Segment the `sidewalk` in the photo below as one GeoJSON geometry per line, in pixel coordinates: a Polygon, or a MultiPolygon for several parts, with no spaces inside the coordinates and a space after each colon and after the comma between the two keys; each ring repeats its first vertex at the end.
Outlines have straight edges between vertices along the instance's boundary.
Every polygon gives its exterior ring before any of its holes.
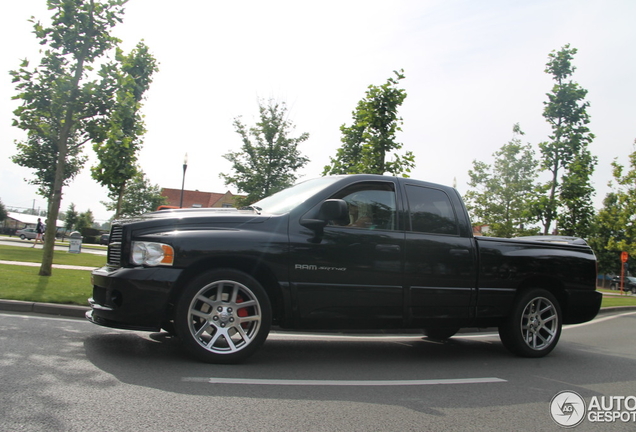
{"type": "MultiPolygon", "coordinates": [[[[0,240],[4,241],[8,241],[20,244],[33,245],[32,240],[23,240],[19,237],[8,236],[4,235],[0,235],[0,240]]],[[[106,250],[106,245],[101,245],[89,243],[82,243],[82,249],[87,249],[106,250]]],[[[55,246],[67,248],[69,247],[68,237],[65,237],[64,241],[56,237],[55,246]]]]}
{"type": "MultiPolygon", "coordinates": [[[[53,268],[64,269],[80,270],[91,271],[95,269],[94,267],[76,266],[69,265],[53,264],[52,266],[53,268]]],[[[41,263],[28,262],[14,261],[6,261],[0,260],[0,264],[15,265],[20,265],[24,266],[37,267],[41,266],[41,263]]]]}

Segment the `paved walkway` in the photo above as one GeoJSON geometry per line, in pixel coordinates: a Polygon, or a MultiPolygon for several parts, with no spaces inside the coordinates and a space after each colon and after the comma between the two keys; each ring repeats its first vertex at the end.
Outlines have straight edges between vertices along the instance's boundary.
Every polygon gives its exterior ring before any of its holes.
{"type": "Polygon", "coordinates": [[[628,291],[624,290],[622,294],[620,290],[615,290],[617,291],[609,292],[605,292],[604,290],[603,295],[605,297],[610,297],[615,296],[613,297],[620,296],[634,296],[634,294],[630,291],[628,291]]]}
{"type": "MultiPolygon", "coordinates": [[[[80,270],[91,271],[95,269],[95,267],[76,266],[70,265],[53,264],[52,266],[53,268],[62,269],[80,270]]],[[[8,261],[0,260],[0,264],[15,265],[20,265],[24,266],[37,267],[41,266],[41,263],[28,262],[24,262],[8,261]]]]}

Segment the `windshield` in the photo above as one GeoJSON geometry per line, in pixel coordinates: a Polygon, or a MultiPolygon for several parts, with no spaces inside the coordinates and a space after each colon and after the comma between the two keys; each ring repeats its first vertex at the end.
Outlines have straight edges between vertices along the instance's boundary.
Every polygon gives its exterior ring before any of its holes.
{"type": "Polygon", "coordinates": [[[310,197],[337,181],[339,177],[322,177],[302,182],[292,187],[283,190],[273,195],[256,202],[252,206],[262,210],[263,213],[274,214],[284,214],[301,204],[310,197]]]}

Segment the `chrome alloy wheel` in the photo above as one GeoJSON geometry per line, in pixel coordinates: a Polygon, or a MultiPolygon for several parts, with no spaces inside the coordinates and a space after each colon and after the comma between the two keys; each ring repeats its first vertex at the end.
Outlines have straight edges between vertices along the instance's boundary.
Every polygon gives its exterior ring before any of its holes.
{"type": "Polygon", "coordinates": [[[559,323],[559,315],[555,306],[549,299],[542,297],[537,297],[528,303],[523,311],[521,318],[521,330],[523,339],[529,348],[536,350],[541,350],[551,345],[555,340],[558,333],[559,323]]]}
{"type": "Polygon", "coordinates": [[[228,354],[240,351],[249,345],[258,334],[262,319],[262,311],[258,300],[254,293],[246,286],[238,282],[230,280],[219,280],[205,286],[199,290],[190,303],[188,311],[189,330],[194,340],[207,351],[217,354],[228,354]]]}

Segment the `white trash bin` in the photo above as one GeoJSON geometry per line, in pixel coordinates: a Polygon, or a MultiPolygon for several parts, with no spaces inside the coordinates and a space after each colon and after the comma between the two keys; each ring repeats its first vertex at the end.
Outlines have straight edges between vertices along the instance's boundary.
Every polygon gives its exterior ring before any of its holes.
{"type": "Polygon", "coordinates": [[[75,231],[69,235],[69,253],[81,253],[81,247],[83,238],[79,232],[75,231]]]}

